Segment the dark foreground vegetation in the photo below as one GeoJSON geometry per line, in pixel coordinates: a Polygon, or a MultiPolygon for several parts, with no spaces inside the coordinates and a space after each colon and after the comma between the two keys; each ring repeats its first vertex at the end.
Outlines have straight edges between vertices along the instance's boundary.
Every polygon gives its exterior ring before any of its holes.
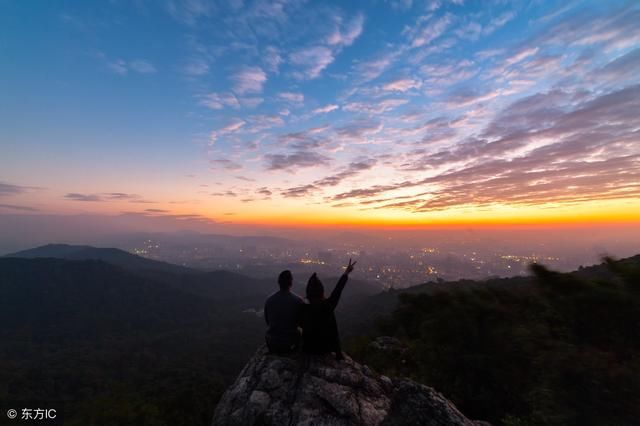
{"type": "Polygon", "coordinates": [[[389,375],[406,375],[436,388],[454,402],[467,416],[506,425],[637,425],[640,418],[640,256],[620,261],[605,259],[605,264],[568,274],[552,272],[540,265],[532,265],[533,279],[510,287],[509,280],[500,280],[500,284],[463,290],[399,294],[399,304],[391,315],[378,322],[376,333],[395,337],[402,343],[393,350],[373,350],[368,338],[352,340],[351,349],[353,356],[389,375]]]}
{"type": "MultiPolygon", "coordinates": [[[[58,259],[0,259],[0,398],[6,411],[12,405],[64,409],[64,425],[203,425],[209,423],[217,400],[254,350],[263,332],[262,325],[254,315],[242,313],[241,306],[228,300],[219,301],[178,289],[172,285],[139,275],[100,261],[69,261],[58,259]]],[[[216,276],[210,276],[211,285],[216,285],[216,276]]],[[[233,275],[226,279],[233,282],[233,275]]]]}

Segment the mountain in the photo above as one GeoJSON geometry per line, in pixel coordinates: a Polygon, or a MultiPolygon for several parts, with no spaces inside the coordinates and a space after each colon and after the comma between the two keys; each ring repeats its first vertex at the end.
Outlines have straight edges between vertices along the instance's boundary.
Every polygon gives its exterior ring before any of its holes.
{"type": "MultiPolygon", "coordinates": [[[[276,277],[268,278],[254,278],[233,272],[223,270],[206,272],[164,262],[157,261],[138,256],[116,248],[100,248],[82,245],[49,244],[47,245],[10,254],[4,257],[25,258],[53,258],[71,260],[99,260],[122,268],[137,275],[143,276],[175,287],[187,292],[213,300],[240,305],[244,309],[261,310],[265,297],[277,290],[276,277]]],[[[356,299],[377,293],[379,287],[356,279],[350,282],[351,291],[344,297],[347,303],[356,299]]],[[[234,237],[238,240],[253,241],[260,239],[272,242],[287,241],[274,237],[234,237]]],[[[329,286],[338,281],[337,277],[331,277],[325,280],[329,286]]],[[[304,287],[297,287],[293,290],[300,294],[304,294],[304,287]]],[[[209,235],[213,237],[227,238],[229,236],[209,235]]]]}
{"type": "Polygon", "coordinates": [[[90,246],[78,245],[56,244],[49,244],[43,246],[14,253],[4,256],[8,257],[31,258],[55,258],[71,260],[100,260],[127,269],[140,272],[158,272],[163,273],[167,272],[184,274],[196,272],[188,268],[164,262],[144,258],[116,248],[99,248],[90,246]]]}
{"type": "Polygon", "coordinates": [[[0,258],[0,351],[0,401],[45,401],[65,409],[65,425],[167,424],[204,424],[210,421],[216,399],[263,338],[264,319],[241,312],[242,302],[219,302],[181,289],[178,283],[169,284],[98,260],[71,260],[48,258],[0,258]]]}
{"type": "Polygon", "coordinates": [[[446,398],[431,388],[406,379],[395,379],[380,375],[348,357],[342,361],[336,361],[332,356],[301,356],[283,357],[271,355],[262,346],[248,362],[233,384],[228,388],[217,405],[213,418],[212,426],[274,425],[375,425],[473,426],[486,423],[470,421],[446,398]]]}

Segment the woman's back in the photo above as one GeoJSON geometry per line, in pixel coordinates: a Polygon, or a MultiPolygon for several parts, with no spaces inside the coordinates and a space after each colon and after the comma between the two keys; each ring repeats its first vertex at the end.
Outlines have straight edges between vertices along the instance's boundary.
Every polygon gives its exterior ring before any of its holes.
{"type": "Polygon", "coordinates": [[[302,317],[303,339],[303,351],[307,353],[318,354],[333,352],[339,353],[340,349],[338,330],[333,307],[328,299],[317,301],[304,305],[302,317]]]}
{"type": "Polygon", "coordinates": [[[321,282],[314,273],[309,280],[307,287],[307,297],[310,303],[303,306],[302,313],[303,342],[302,347],[305,353],[316,354],[322,354],[335,352],[337,358],[342,360],[342,356],[338,331],[337,324],[334,312],[347,281],[349,273],[353,270],[353,265],[350,260],[346,270],[339,280],[328,299],[324,297],[324,288],[321,282]]]}

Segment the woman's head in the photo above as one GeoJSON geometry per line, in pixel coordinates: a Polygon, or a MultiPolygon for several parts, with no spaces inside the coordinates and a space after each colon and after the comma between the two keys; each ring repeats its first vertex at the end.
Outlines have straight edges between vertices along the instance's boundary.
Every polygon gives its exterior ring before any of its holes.
{"type": "Polygon", "coordinates": [[[315,272],[309,279],[306,289],[306,294],[307,298],[310,302],[324,299],[324,287],[322,283],[317,276],[315,272]]]}

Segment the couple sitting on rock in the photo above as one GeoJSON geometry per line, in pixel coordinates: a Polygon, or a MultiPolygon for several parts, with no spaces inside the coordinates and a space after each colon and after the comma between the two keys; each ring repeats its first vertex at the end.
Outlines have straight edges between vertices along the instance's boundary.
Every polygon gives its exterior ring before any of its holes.
{"type": "Polygon", "coordinates": [[[279,274],[278,281],[280,290],[269,297],[265,303],[264,314],[268,329],[266,335],[266,342],[270,353],[281,355],[296,353],[300,347],[301,333],[302,328],[302,351],[309,354],[324,354],[335,353],[336,359],[343,359],[334,311],[339,301],[341,294],[356,263],[350,259],[345,271],[328,298],[325,298],[324,287],[322,283],[315,273],[310,277],[306,289],[306,294],[309,304],[305,303],[302,298],[291,292],[293,277],[290,271],[286,270],[279,274]]]}

